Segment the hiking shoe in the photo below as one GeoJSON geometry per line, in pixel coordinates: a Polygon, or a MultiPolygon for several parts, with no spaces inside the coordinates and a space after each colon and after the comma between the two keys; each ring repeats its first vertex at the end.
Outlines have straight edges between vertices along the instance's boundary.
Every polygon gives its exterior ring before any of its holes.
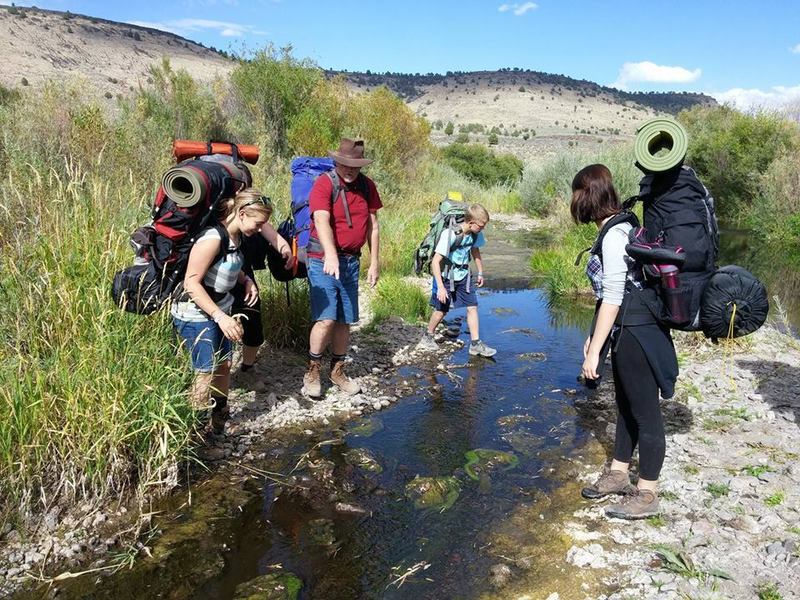
{"type": "Polygon", "coordinates": [[[439,349],[439,347],[433,335],[426,331],[422,336],[420,340],[417,345],[417,349],[427,351],[435,351],[439,349]]]}
{"type": "Polygon", "coordinates": [[[316,398],[321,396],[320,361],[311,360],[309,363],[308,369],[303,378],[303,386],[301,390],[301,393],[307,396],[316,398]]]}
{"type": "Polygon", "coordinates": [[[473,356],[491,357],[498,353],[496,349],[490,347],[480,340],[479,342],[475,343],[471,343],[469,347],[469,354],[473,356]]]}
{"type": "Polygon", "coordinates": [[[625,494],[631,487],[630,480],[627,472],[616,470],[605,469],[599,477],[593,484],[582,489],[581,494],[585,499],[596,499],[613,494],[625,494]]]}
{"type": "Polygon", "coordinates": [[[361,387],[344,373],[344,360],[339,360],[332,365],[330,376],[331,382],[339,388],[343,392],[348,395],[355,395],[361,391],[361,387]]]}
{"type": "Polygon", "coordinates": [[[660,514],[658,497],[655,492],[632,487],[626,494],[620,502],[607,506],[604,513],[609,517],[630,520],[642,519],[660,514]]]}
{"type": "Polygon", "coordinates": [[[212,432],[217,435],[222,435],[224,432],[225,426],[230,417],[230,409],[226,406],[219,409],[215,408],[211,411],[210,425],[212,432]]]}

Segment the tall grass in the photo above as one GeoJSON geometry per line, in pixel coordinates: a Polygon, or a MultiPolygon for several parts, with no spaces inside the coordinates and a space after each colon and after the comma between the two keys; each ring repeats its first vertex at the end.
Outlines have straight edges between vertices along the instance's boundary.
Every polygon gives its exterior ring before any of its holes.
{"type": "Polygon", "coordinates": [[[571,197],[571,184],[575,174],[583,167],[595,163],[603,163],[611,170],[617,192],[622,201],[636,193],[641,174],[633,164],[632,147],[627,145],[596,153],[561,155],[537,167],[528,168],[524,175],[520,190],[523,205],[534,214],[547,217],[547,223],[556,233],[551,244],[547,247],[534,253],[531,259],[532,269],[544,276],[544,286],[552,299],[573,295],[588,293],[588,283],[584,274],[586,255],[578,266],[574,265],[576,256],[592,244],[597,234],[596,225],[576,225],[570,217],[568,208],[571,197]]]}
{"type": "Polygon", "coordinates": [[[415,322],[426,319],[429,313],[428,299],[416,284],[408,282],[395,275],[389,275],[379,281],[372,301],[373,317],[374,321],[379,322],[391,316],[398,316],[409,322],[415,322]]]}

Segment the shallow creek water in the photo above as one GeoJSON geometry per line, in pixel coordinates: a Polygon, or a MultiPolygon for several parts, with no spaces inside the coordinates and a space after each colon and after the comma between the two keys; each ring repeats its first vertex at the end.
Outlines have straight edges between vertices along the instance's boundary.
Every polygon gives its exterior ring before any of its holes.
{"type": "MultiPolygon", "coordinates": [[[[476,598],[495,592],[489,580],[491,567],[497,563],[498,534],[513,546],[517,528],[541,538],[542,562],[547,565],[552,523],[542,519],[536,502],[559,495],[564,480],[563,457],[576,454],[588,442],[588,434],[573,407],[577,372],[585,329],[562,323],[539,289],[528,288],[527,252],[506,240],[488,246],[486,273],[497,273],[501,264],[514,267],[519,276],[499,281],[505,289],[483,289],[479,293],[481,338],[499,350],[495,360],[469,357],[466,346],[447,359],[445,371],[429,367],[403,367],[396,379],[415,381],[416,392],[383,411],[309,435],[263,441],[267,457],[248,466],[249,477],[219,473],[191,488],[191,503],[185,492],[170,500],[155,521],[162,533],[148,543],[153,557],[137,559],[133,567],[108,576],[89,575],[60,585],[60,598],[223,598],[250,597],[240,585],[266,573],[292,573],[302,584],[299,599],[410,598],[476,598]],[[416,476],[444,482],[442,497],[427,504],[414,490],[416,476]],[[482,452],[467,469],[468,453],[477,448],[503,451],[492,459],[482,452]]],[[[536,564],[524,578],[536,588],[536,564]]],[[[469,340],[464,323],[460,338],[469,340]]],[[[463,316],[463,311],[454,311],[449,318],[463,316]]],[[[293,596],[260,595],[262,599],[293,596]]],[[[289,589],[298,582],[286,579],[289,589]]]]}

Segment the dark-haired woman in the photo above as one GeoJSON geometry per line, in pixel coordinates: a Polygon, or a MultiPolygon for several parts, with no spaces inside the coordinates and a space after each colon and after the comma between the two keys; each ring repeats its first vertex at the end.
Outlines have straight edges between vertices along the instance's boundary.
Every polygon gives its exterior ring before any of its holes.
{"type": "Polygon", "coordinates": [[[636,222],[634,215],[622,210],[608,167],[597,164],[586,167],[577,173],[572,183],[573,194],[570,209],[573,219],[579,223],[595,223],[600,232],[592,249],[587,272],[598,300],[593,330],[584,346],[583,378],[597,381],[604,358],[603,348],[611,347],[614,386],[618,412],[613,460],[594,484],[583,489],[582,496],[593,499],[615,494],[624,496],[620,501],[605,508],[607,516],[626,519],[639,519],[659,514],[657,484],[665,454],[665,434],[659,402],[659,391],[664,398],[672,397],[678,372],[677,361],[669,330],[661,327],[643,301],[646,291],[641,266],[628,256],[625,249],[630,231],[636,222]],[[628,471],[633,449],[639,445],[639,477],[636,487],[631,485],[628,471]]]}

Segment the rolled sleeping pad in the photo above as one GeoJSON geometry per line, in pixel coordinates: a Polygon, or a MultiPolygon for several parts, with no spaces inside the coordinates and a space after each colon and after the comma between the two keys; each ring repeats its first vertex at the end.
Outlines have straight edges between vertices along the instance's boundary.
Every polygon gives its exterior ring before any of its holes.
{"type": "MultiPolygon", "coordinates": [[[[178,162],[180,162],[188,158],[198,157],[209,154],[220,154],[233,155],[233,144],[226,142],[209,142],[186,140],[175,140],[173,143],[173,154],[178,162]]],[[[236,144],[236,148],[240,159],[251,164],[256,164],[259,158],[259,148],[254,145],[236,144]]]]}
{"type": "Polygon", "coordinates": [[[706,337],[715,338],[740,337],[756,331],[767,319],[769,308],[768,295],[765,286],[747,270],[737,265],[730,265],[719,268],[712,276],[703,293],[701,308],[701,326],[706,337]]]}
{"type": "Polygon", "coordinates": [[[634,144],[634,153],[636,161],[645,171],[656,172],[670,171],[684,160],[688,146],[688,136],[683,126],[673,119],[667,118],[655,118],[648,121],[638,128],[634,144]]]}
{"type": "Polygon", "coordinates": [[[209,205],[218,197],[225,198],[233,197],[237,191],[247,186],[242,169],[231,163],[227,163],[198,160],[190,160],[167,170],[162,179],[162,185],[167,195],[181,208],[193,207],[201,201],[209,205]]]}

